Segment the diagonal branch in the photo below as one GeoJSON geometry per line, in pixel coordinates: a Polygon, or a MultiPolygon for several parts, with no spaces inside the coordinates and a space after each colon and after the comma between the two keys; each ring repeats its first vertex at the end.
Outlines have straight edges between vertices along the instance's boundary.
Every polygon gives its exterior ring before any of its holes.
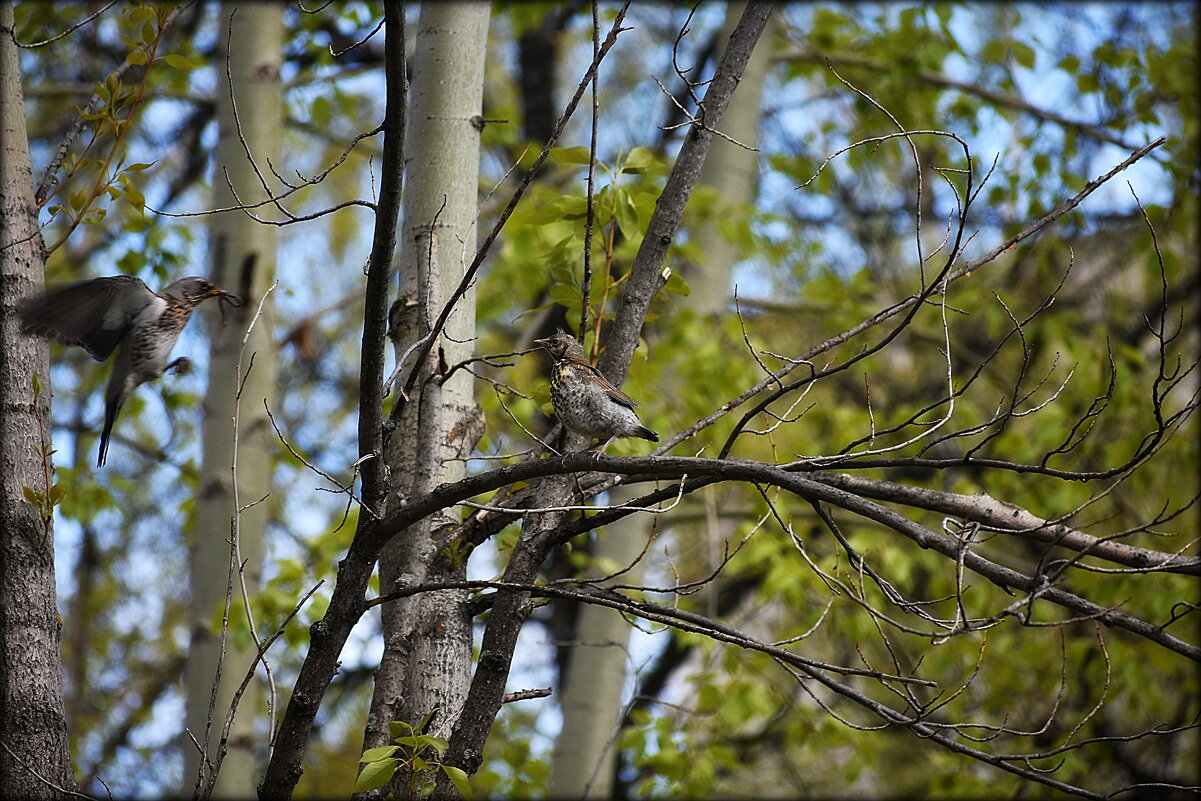
{"type": "Polygon", "coordinates": [[[1090,535],[1058,522],[1044,520],[1022,508],[984,494],[970,496],[838,473],[816,472],[809,474],[814,480],[849,491],[861,496],[927,509],[983,524],[991,529],[1018,535],[1140,569],[1196,575],[1201,575],[1201,557],[1157,551],[1090,535]]]}
{"type": "Polygon", "coordinates": [[[670,246],[713,140],[713,129],[719,126],[748,60],[774,9],[773,3],[751,2],[747,8],[731,36],[716,72],[707,89],[702,108],[695,116],[704,123],[691,125],[664,189],[657,202],[623,291],[605,350],[597,364],[601,372],[618,387],[622,384],[637,344],[650,303],[665,281],[663,266],[670,246]]]}
{"type": "MultiPolygon", "coordinates": [[[[373,456],[363,466],[363,489],[364,509],[379,509],[384,489],[382,451],[382,388],[386,339],[388,278],[396,239],[396,226],[401,194],[405,91],[404,6],[400,3],[384,3],[384,11],[387,24],[385,45],[387,94],[385,117],[384,164],[372,252],[368,263],[360,390],[361,394],[359,430],[360,454],[373,456]]],[[[302,773],[306,744],[323,696],[338,668],[338,657],[350,628],[341,629],[329,614],[310,629],[310,647],[274,739],[274,745],[258,795],[264,798],[290,798],[302,773]]],[[[362,613],[362,594],[379,552],[378,547],[366,561],[352,561],[349,555],[340,566],[334,595],[340,598],[344,608],[341,620],[357,620],[362,613]],[[357,596],[346,588],[357,587],[357,596]]],[[[377,527],[377,519],[367,511],[361,517],[352,546],[377,527]]]]}

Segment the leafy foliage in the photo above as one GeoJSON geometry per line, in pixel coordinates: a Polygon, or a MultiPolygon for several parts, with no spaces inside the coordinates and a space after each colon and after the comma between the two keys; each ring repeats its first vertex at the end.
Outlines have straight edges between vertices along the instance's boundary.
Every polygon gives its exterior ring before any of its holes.
{"type": "MultiPolygon", "coordinates": [[[[928,303],[890,346],[753,416],[732,455],[771,462],[894,447],[939,424],[954,393],[953,438],[899,448],[897,460],[979,456],[1067,471],[1104,471],[1140,452],[1161,414],[1158,318],[1167,295],[1169,330],[1197,316],[1192,257],[1197,215],[1196,10],[1183,4],[1029,7],[934,4],[871,7],[804,5],[781,8],[755,206],[734,218],[702,186],[693,197],[668,259],[673,275],[657,298],[625,386],[651,429],[681,432],[806,348],[848,329],[914,288],[918,253],[934,253],[961,196],[963,162],[946,136],[900,139],[854,146],[819,172],[823,159],[851,144],[893,134],[901,128],[949,131],[971,142],[978,176],[996,164],[971,214],[967,259],[1027,227],[1154,135],[1168,134],[1166,145],[1126,174],[1142,205],[1116,180],[1050,229],[948,289],[944,307],[928,303]],[[689,308],[689,284],[707,264],[695,233],[711,226],[739,246],[738,305],[714,320],[689,308]],[[985,427],[1010,405],[1022,415],[985,427]]],[[[1031,763],[1068,783],[1109,788],[1147,774],[1196,784],[1197,737],[1144,738],[1123,748],[1057,751],[1072,744],[1190,723],[1198,676],[1181,657],[1038,600],[984,631],[943,641],[897,634],[872,609],[905,614],[800,499],[748,486],[697,492],[650,551],[657,588],[722,574],[702,591],[670,597],[686,611],[720,614],[767,643],[797,638],[797,649],[832,663],[938,676],[939,691],[914,690],[921,703],[943,703],[946,719],[1003,721],[1042,749],[1031,763]]],[[[130,399],[128,442],[146,453],[97,477],[82,465],[102,378],[87,359],[65,356],[55,369],[57,474],[47,487],[27,487],[29,502],[59,519],[67,675],[78,765],[88,787],[131,785],[153,765],[177,765],[177,746],[162,733],[160,705],[176,704],[187,595],[181,574],[196,492],[195,377],[130,399]]],[[[199,264],[208,246],[203,219],[156,216],[205,208],[213,91],[223,82],[212,52],[223,23],[202,3],[166,24],[170,8],[137,4],[73,35],[23,54],[35,162],[51,163],[68,123],[94,90],[97,101],[42,197],[52,278],[123,272],[161,281],[199,264]]],[[[665,704],[636,703],[618,740],[622,789],[633,795],[990,795],[1030,791],[1023,780],[994,770],[965,770],[961,759],[869,717],[769,660],[689,634],[659,634],[635,645],[671,678],[653,694],[665,704]]],[[[686,9],[640,9],[639,40],[603,78],[589,297],[583,298],[588,135],[569,135],[505,228],[477,285],[478,354],[515,354],[545,325],[575,324],[588,303],[587,353],[597,355],[679,143],[655,127],[673,112],[649,78],[702,55],[701,33],[717,26],[703,9],[672,53],[686,9]]],[[[287,230],[276,337],[289,345],[276,418],[299,454],[353,485],[359,267],[365,254],[365,215],[351,207],[287,230]]],[[[1129,546],[1176,552],[1197,527],[1195,422],[1190,419],[1125,477],[1103,485],[1024,473],[882,464],[855,474],[932,489],[1014,500],[1043,519],[1079,521],[1129,546]]],[[[381,12],[371,3],[289,14],[287,174],[315,175],[341,159],[348,141],[380,120],[379,40],[331,56],[368,35],[381,12]]],[[[271,508],[277,533],[255,619],[278,622],[316,581],[333,579],[357,515],[340,495],[312,492],[314,479],[281,445],[271,508]]],[[[546,18],[547,3],[497,7],[485,118],[484,155],[482,226],[491,221],[524,151],[514,41],[546,18]]],[[[977,609],[1004,610],[1013,591],[977,578],[960,587],[945,558],[900,541],[879,524],[835,514],[857,554],[905,595],[951,616],[957,592],[977,609]]],[[[517,354],[481,366],[478,398],[488,422],[481,457],[523,452],[550,427],[545,362],[517,354]]],[[[528,737],[554,717],[544,702],[526,702],[502,713],[473,786],[482,794],[536,795],[547,788],[549,754],[528,737]]],[[[1072,591],[1175,631],[1179,604],[1196,600],[1193,576],[1088,570],[1071,573],[1072,591]]],[[[363,753],[355,791],[381,787],[403,767],[423,789],[440,770],[465,793],[467,779],[439,761],[446,743],[400,722],[392,745],[363,753]]],[[[317,208],[372,194],[377,146],[364,139],[326,179],[295,194],[296,207],[317,208]]],[[[329,596],[320,593],[286,630],[272,662],[282,683],[293,677],[329,596]]],[[[983,532],[977,552],[1030,571],[1063,553],[1026,540],[983,532]]],[[[73,24],[74,9],[20,5],[17,38],[35,42],[73,24]]],[[[352,714],[330,717],[314,752],[342,762],[362,720],[352,714]]],[[[737,413],[709,424],[676,452],[713,456],[739,431],[737,413]]],[[[349,678],[371,663],[367,648],[346,656],[343,709],[365,709],[366,684],[349,678]]],[[[564,64],[590,52],[587,19],[573,16],[561,33],[564,64]]],[[[516,534],[511,528],[463,557],[497,571],[516,534]]],[[[859,354],[876,333],[823,353],[814,371],[859,354]]],[[[1186,325],[1164,362],[1196,359],[1196,331],[1186,325]]],[[[912,519],[940,532],[945,514],[928,509],[912,519]]],[[[975,730],[1002,751],[1022,738],[975,730]]],[[[1182,383],[1168,400],[1186,404],[1195,384],[1182,383]]],[[[893,692],[875,685],[873,699],[890,704],[893,692]]],[[[155,787],[175,788],[170,767],[155,787]]],[[[589,560],[582,539],[571,559],[589,560]]]]}

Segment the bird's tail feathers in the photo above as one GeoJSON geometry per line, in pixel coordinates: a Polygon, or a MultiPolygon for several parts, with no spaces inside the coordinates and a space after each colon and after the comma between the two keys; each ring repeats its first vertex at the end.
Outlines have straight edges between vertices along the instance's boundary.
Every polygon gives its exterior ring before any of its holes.
{"type": "Polygon", "coordinates": [[[97,463],[97,467],[102,467],[105,465],[110,438],[116,417],[122,404],[120,400],[110,400],[106,405],[104,426],[100,437],[97,463]]]}
{"type": "Polygon", "coordinates": [[[657,433],[645,427],[640,427],[635,436],[654,442],[658,442],[659,440],[657,433]]]}

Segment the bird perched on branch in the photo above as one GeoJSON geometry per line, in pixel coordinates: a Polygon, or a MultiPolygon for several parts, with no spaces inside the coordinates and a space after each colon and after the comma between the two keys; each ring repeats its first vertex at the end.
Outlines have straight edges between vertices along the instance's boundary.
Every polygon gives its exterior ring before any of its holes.
{"type": "Polygon", "coordinates": [[[170,284],[160,293],[154,293],[140,278],[122,275],[81,281],[26,300],[19,310],[24,332],[50,337],[62,342],[82,346],[96,361],[104,361],[120,346],[105,392],[106,406],[104,424],[100,439],[97,466],[104,466],[114,421],[124,402],[138,386],[159,377],[172,367],[181,373],[189,368],[188,360],[183,357],[167,362],[172,350],[196,306],[208,298],[217,297],[235,307],[243,303],[238,297],[197,276],[184,277],[170,284]]]}
{"type": "Polygon", "coordinates": [[[607,439],[597,452],[603,454],[613,440],[620,437],[637,437],[658,443],[659,437],[655,432],[643,426],[634,410],[637,404],[606,378],[586,360],[583,348],[575,338],[560,329],[554,336],[533,341],[548,352],[554,361],[550,381],[551,400],[556,413],[564,425],[573,432],[597,439],[607,439]]]}

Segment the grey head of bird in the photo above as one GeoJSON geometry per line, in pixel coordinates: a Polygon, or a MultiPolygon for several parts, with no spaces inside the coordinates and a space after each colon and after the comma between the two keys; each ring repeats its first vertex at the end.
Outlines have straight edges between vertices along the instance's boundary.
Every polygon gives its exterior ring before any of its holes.
{"type": "Polygon", "coordinates": [[[547,338],[534,340],[534,344],[546,350],[556,362],[566,359],[587,363],[583,347],[575,338],[560,328],[556,333],[547,338]]]}
{"type": "Polygon", "coordinates": [[[233,306],[237,307],[242,305],[241,298],[216,286],[203,277],[195,276],[188,276],[174,281],[162,290],[162,294],[185,302],[191,305],[196,305],[208,298],[217,297],[233,306]]]}

